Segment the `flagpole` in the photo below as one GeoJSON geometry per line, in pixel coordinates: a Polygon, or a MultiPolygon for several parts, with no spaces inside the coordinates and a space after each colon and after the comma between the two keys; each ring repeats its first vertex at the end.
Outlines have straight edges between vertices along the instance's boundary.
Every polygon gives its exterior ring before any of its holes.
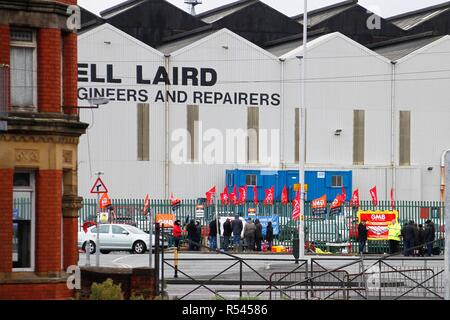
{"type": "Polygon", "coordinates": [[[306,74],[307,42],[307,29],[308,21],[307,0],[304,0],[303,35],[303,56],[301,62],[301,107],[300,111],[301,115],[300,146],[301,153],[299,159],[299,172],[300,194],[300,206],[299,229],[299,259],[304,259],[304,225],[305,203],[305,172],[306,150],[306,96],[305,98],[306,90],[306,84],[305,80],[306,74]]]}
{"type": "MultiPolygon", "coordinates": [[[[153,261],[152,260],[152,256],[153,238],[152,240],[153,234],[153,229],[152,216],[152,212],[150,208],[150,207],[146,210],[148,210],[149,228],[149,267],[152,268],[153,261]]],[[[155,241],[157,241],[156,238],[155,241]]]]}
{"type": "Polygon", "coordinates": [[[219,216],[218,207],[218,198],[216,194],[217,193],[214,193],[216,208],[216,237],[217,249],[221,250],[220,235],[219,225],[219,221],[218,214],[219,216]]]}

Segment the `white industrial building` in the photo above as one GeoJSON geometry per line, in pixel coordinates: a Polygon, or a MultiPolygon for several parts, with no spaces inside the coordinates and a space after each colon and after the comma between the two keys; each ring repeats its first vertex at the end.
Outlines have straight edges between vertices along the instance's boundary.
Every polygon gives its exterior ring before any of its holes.
{"type": "MultiPolygon", "coordinates": [[[[105,172],[103,179],[113,198],[141,198],[148,193],[153,198],[168,198],[172,192],[179,198],[199,198],[214,185],[220,190],[225,186],[225,169],[295,169],[298,165],[298,110],[301,99],[301,83],[300,72],[303,50],[298,40],[263,49],[227,29],[213,30],[180,38],[154,49],[106,22],[79,35],[79,106],[87,106],[87,97],[102,96],[111,99],[110,103],[97,109],[81,111],[81,120],[91,124],[87,135],[82,137],[79,150],[79,194],[89,198],[96,171],[105,172]],[[227,130],[255,129],[259,134],[241,138],[241,154],[236,158],[228,159],[227,130]],[[194,139],[183,144],[182,132],[189,132],[194,139]],[[222,150],[210,148],[212,141],[222,141],[222,150]],[[215,155],[213,163],[206,155],[215,155]]],[[[391,187],[395,187],[397,200],[440,200],[440,158],[443,151],[450,148],[450,36],[445,36],[380,45],[374,51],[337,32],[314,37],[308,44],[306,104],[307,111],[306,168],[312,170],[351,170],[353,174],[352,188],[360,188],[361,199],[369,199],[369,189],[376,184],[380,199],[388,199],[391,187]]]]}

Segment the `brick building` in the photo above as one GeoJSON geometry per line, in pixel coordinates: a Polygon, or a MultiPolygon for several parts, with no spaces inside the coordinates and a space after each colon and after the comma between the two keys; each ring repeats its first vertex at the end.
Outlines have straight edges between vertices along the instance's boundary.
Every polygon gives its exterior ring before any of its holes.
{"type": "Polygon", "coordinates": [[[76,4],[76,0],[18,0],[0,2],[0,241],[0,299],[61,299],[69,297],[71,293],[67,288],[65,271],[68,266],[77,264],[78,259],[77,242],[77,215],[82,199],[78,197],[77,176],[77,152],[79,137],[86,131],[86,125],[80,122],[76,108],[77,102],[77,34],[67,28],[68,15],[67,10],[68,5],[76,4]]]}

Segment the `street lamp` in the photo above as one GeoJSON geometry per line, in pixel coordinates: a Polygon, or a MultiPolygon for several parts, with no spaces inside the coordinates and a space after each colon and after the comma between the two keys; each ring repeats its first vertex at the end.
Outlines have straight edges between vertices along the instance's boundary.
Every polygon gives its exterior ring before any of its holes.
{"type": "Polygon", "coordinates": [[[299,229],[299,259],[304,259],[305,252],[304,251],[304,227],[305,205],[305,172],[306,150],[306,96],[305,98],[306,90],[306,84],[305,80],[306,74],[307,42],[307,29],[308,21],[307,0],[304,0],[303,31],[303,55],[301,61],[301,104],[300,111],[301,123],[300,138],[299,140],[301,153],[299,159],[299,172],[300,194],[300,206],[299,229]]]}

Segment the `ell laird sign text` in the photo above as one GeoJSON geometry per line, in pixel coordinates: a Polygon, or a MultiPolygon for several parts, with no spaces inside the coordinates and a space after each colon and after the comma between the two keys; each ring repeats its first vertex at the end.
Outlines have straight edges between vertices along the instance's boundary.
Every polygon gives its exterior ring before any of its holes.
{"type": "Polygon", "coordinates": [[[226,90],[218,91],[209,90],[218,84],[218,74],[216,70],[211,68],[177,67],[171,69],[171,78],[167,69],[163,66],[159,67],[150,75],[151,70],[145,70],[143,65],[136,65],[134,74],[129,77],[121,77],[117,75],[113,64],[100,65],[96,64],[78,63],[78,80],[79,84],[78,97],[81,101],[96,97],[107,98],[111,101],[146,103],[162,103],[169,102],[182,104],[186,103],[212,105],[270,106],[275,107],[279,106],[281,102],[281,97],[279,93],[251,92],[235,92],[226,90]],[[169,90],[167,86],[188,87],[192,90],[188,92],[183,90],[169,90]],[[165,90],[152,90],[152,86],[161,88],[165,86],[165,90]],[[194,90],[200,88],[203,90],[194,90]]]}

